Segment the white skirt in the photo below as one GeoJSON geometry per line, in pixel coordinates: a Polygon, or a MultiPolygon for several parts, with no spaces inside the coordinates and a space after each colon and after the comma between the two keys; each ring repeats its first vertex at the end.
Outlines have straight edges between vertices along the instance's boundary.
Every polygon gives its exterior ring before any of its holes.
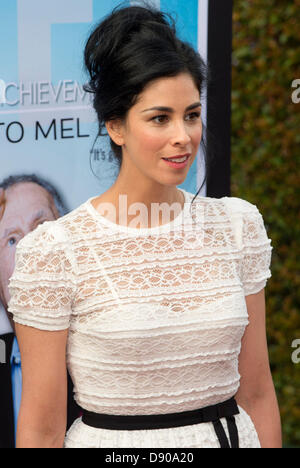
{"type": "MultiPolygon", "coordinates": [[[[64,448],[219,448],[220,445],[212,423],[210,422],[172,428],[132,430],[115,430],[94,428],[87,425],[82,422],[82,418],[77,418],[68,431],[65,438],[64,444],[64,448]]],[[[245,410],[238,405],[240,413],[234,416],[238,430],[240,448],[261,448],[258,436],[252,420],[245,410]]],[[[229,436],[226,419],[225,417],[220,419],[229,441],[229,436]]]]}

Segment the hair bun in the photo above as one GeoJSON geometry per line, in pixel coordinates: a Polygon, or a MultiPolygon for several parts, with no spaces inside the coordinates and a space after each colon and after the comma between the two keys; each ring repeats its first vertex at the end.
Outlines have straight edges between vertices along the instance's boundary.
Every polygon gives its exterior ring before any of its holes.
{"type": "Polygon", "coordinates": [[[96,27],[90,36],[86,44],[84,56],[85,65],[90,75],[90,87],[86,87],[85,91],[94,92],[102,68],[109,69],[111,63],[120,52],[123,46],[129,42],[136,34],[140,35],[140,40],[145,40],[150,41],[155,38],[161,33],[170,37],[173,41],[176,34],[176,27],[175,22],[171,15],[160,11],[151,6],[144,7],[140,6],[133,6],[120,9],[122,5],[118,5],[96,27]]]}
{"type": "MultiPolygon", "coordinates": [[[[200,96],[206,79],[206,66],[198,51],[194,49],[192,45],[179,39],[176,34],[176,26],[177,14],[173,17],[171,13],[161,11],[152,5],[142,6],[129,6],[127,1],[125,8],[119,5],[95,27],[87,41],[84,53],[84,57],[86,68],[90,76],[90,81],[82,86],[85,91],[93,93],[93,106],[96,112],[98,121],[98,134],[96,138],[109,135],[105,132],[107,122],[114,120],[126,121],[129,111],[136,103],[140,95],[149,84],[160,78],[175,77],[182,73],[189,74],[200,96]]],[[[110,145],[120,168],[123,156],[123,148],[110,137],[110,145]]]]}

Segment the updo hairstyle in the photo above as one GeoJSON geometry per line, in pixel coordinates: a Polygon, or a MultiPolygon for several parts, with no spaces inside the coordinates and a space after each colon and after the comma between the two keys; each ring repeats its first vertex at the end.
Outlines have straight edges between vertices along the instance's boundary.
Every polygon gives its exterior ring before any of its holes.
{"type": "MultiPolygon", "coordinates": [[[[90,35],[86,43],[84,53],[84,63],[89,75],[89,81],[84,86],[85,91],[93,94],[93,105],[97,115],[99,127],[98,136],[104,136],[105,122],[115,119],[120,119],[125,122],[128,111],[136,102],[139,95],[151,81],[162,77],[173,77],[185,72],[190,74],[200,95],[208,79],[208,69],[200,55],[189,43],[181,41],[177,36],[175,22],[171,14],[162,12],[144,1],[145,6],[128,6],[124,7],[120,4],[96,26],[90,35]]],[[[110,138],[110,145],[120,169],[122,162],[122,147],[118,145],[110,138]]],[[[209,169],[203,130],[202,143],[205,162],[205,177],[202,184],[195,197],[201,189],[207,178],[209,169]]]]}

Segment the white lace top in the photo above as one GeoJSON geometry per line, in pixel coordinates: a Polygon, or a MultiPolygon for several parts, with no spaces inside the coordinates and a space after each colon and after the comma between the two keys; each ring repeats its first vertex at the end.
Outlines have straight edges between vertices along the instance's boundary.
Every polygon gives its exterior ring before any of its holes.
{"type": "Polygon", "coordinates": [[[52,331],[69,328],[67,351],[68,368],[73,381],[76,400],[81,407],[94,412],[116,414],[153,414],[186,411],[221,402],[235,395],[239,386],[238,359],[241,347],[241,340],[248,322],[245,296],[256,293],[264,287],[270,275],[271,248],[262,217],[256,206],[242,199],[233,197],[213,198],[198,196],[189,209],[194,194],[184,191],[185,199],[184,210],[170,223],[152,228],[128,228],[109,221],[97,212],[91,203],[91,198],[71,212],[55,221],[44,222],[20,241],[16,250],[16,267],[8,285],[11,296],[8,308],[17,323],[52,331]]]}

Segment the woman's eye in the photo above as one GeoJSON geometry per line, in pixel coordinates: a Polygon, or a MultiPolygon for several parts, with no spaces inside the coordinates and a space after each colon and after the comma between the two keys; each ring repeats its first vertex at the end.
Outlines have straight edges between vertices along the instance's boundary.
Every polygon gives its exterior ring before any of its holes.
{"type": "Polygon", "coordinates": [[[201,112],[195,112],[188,114],[187,118],[188,117],[192,117],[187,120],[189,121],[194,121],[198,120],[201,114],[199,113],[201,112]]]}
{"type": "Polygon", "coordinates": [[[167,117],[166,115],[161,115],[154,117],[150,120],[155,121],[158,123],[163,123],[161,121],[159,122],[156,121],[156,119],[159,119],[167,117]]]}
{"type": "MultiPolygon", "coordinates": [[[[187,120],[197,120],[200,116],[200,112],[195,112],[188,114],[187,118],[188,117],[194,117],[187,120]]],[[[155,120],[157,119],[164,119],[169,116],[165,115],[160,115],[155,117],[154,117],[150,120],[155,121],[158,123],[164,123],[160,120],[160,121],[155,120]]]]}
{"type": "Polygon", "coordinates": [[[200,112],[195,112],[188,115],[190,116],[194,116],[196,118],[192,120],[195,120],[200,117],[200,112]]]}

